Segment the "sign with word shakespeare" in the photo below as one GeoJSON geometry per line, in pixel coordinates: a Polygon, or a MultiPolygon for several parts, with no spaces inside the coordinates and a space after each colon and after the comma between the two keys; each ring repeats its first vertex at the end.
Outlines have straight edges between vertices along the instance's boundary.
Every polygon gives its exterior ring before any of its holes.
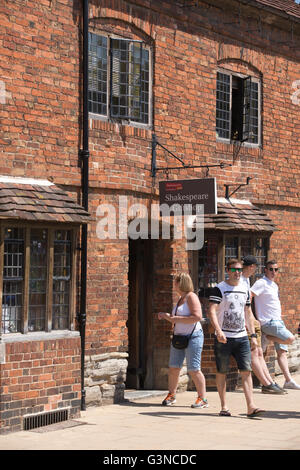
{"type": "Polygon", "coordinates": [[[160,209],[162,214],[162,205],[168,205],[174,213],[174,215],[183,215],[188,213],[192,215],[197,215],[198,213],[211,214],[217,214],[216,178],[204,178],[202,179],[176,180],[170,181],[168,180],[159,182],[160,209]]]}

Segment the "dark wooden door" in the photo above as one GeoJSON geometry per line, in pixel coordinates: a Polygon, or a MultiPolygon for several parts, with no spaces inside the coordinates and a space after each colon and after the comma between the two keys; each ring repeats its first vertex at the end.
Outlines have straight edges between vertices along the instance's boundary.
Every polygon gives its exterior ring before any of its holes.
{"type": "Polygon", "coordinates": [[[126,386],[127,388],[142,389],[151,389],[153,384],[152,357],[153,346],[152,329],[152,321],[153,315],[152,311],[153,267],[153,246],[151,240],[139,240],[129,240],[129,305],[128,320],[127,324],[128,328],[128,339],[129,343],[128,350],[129,353],[126,386]]]}

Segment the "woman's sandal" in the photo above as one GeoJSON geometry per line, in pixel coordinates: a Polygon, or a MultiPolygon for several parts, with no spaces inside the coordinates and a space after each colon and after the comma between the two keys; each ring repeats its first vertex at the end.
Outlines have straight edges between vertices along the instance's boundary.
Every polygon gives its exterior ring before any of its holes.
{"type": "Polygon", "coordinates": [[[231,414],[229,410],[221,410],[219,414],[219,416],[231,416],[231,414]]]}

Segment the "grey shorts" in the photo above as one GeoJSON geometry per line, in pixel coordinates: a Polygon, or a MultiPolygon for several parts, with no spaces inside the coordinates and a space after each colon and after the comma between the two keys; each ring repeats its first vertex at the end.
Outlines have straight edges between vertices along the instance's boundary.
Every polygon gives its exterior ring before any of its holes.
{"type": "Polygon", "coordinates": [[[217,372],[221,374],[225,374],[228,372],[230,363],[230,357],[233,356],[236,361],[239,371],[251,371],[251,351],[248,336],[245,336],[240,338],[227,338],[227,343],[221,343],[215,338],[214,350],[216,362],[217,372]]]}
{"type": "MultiPolygon", "coordinates": [[[[286,340],[293,336],[293,335],[285,326],[284,322],[281,320],[272,320],[267,323],[261,326],[261,331],[266,335],[268,335],[276,337],[280,340],[280,339],[285,341],[286,340]]],[[[280,348],[281,349],[285,351],[288,351],[288,346],[285,344],[280,344],[279,342],[275,342],[274,345],[277,352],[280,348]]]]}

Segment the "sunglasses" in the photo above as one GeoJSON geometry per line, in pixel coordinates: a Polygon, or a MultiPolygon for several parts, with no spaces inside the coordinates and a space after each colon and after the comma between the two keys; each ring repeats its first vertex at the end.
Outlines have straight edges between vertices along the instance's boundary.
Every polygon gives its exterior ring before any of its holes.
{"type": "Polygon", "coordinates": [[[237,272],[241,273],[243,270],[243,268],[229,268],[229,272],[237,272]]]}
{"type": "Polygon", "coordinates": [[[272,273],[273,271],[276,272],[280,269],[278,268],[274,268],[270,267],[272,268],[268,268],[272,273]]]}

